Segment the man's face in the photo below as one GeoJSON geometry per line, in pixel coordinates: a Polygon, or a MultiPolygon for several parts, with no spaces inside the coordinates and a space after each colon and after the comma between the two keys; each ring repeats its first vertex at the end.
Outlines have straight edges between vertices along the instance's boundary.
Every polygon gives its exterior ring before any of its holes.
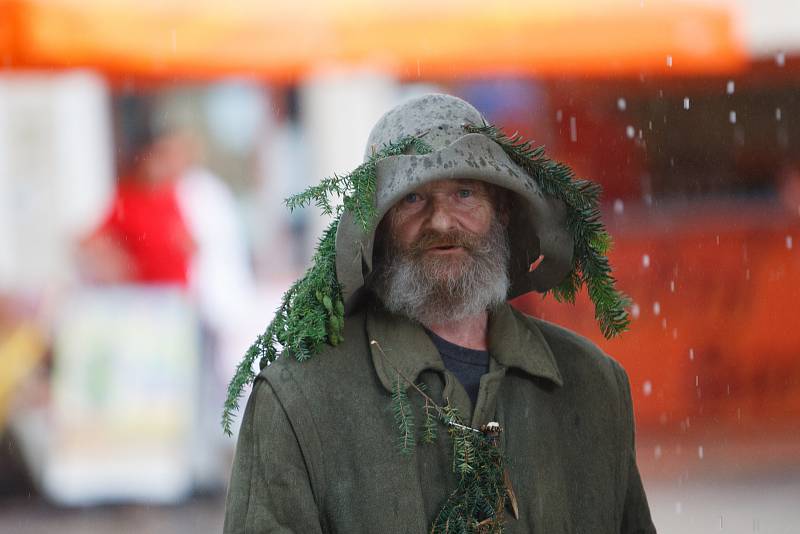
{"type": "Polygon", "coordinates": [[[434,324],[447,318],[456,320],[479,313],[504,301],[509,285],[507,270],[509,258],[509,246],[502,215],[497,217],[491,186],[475,180],[444,180],[427,184],[410,193],[392,208],[382,223],[383,241],[375,266],[375,278],[371,283],[374,291],[390,311],[408,316],[424,324],[434,324]]]}
{"type": "Polygon", "coordinates": [[[488,233],[495,214],[493,202],[489,186],[480,181],[455,179],[430,182],[413,191],[395,205],[389,213],[389,230],[396,249],[413,254],[419,260],[432,260],[438,263],[450,260],[454,262],[462,261],[488,233]]]}

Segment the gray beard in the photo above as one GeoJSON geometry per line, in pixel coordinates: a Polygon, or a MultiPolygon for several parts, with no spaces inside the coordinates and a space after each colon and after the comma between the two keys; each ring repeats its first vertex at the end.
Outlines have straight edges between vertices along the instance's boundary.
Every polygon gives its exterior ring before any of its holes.
{"type": "Polygon", "coordinates": [[[445,256],[427,255],[417,258],[408,250],[401,250],[390,243],[383,257],[375,267],[372,290],[390,312],[406,316],[425,325],[458,321],[491,309],[505,303],[510,285],[508,270],[510,251],[507,233],[504,227],[495,219],[485,237],[468,253],[456,258],[445,256]]]}

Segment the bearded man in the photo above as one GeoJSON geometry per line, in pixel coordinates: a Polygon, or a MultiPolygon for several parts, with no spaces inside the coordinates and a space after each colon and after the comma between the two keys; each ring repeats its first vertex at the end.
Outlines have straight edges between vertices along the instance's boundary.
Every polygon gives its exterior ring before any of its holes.
{"type": "Polygon", "coordinates": [[[365,165],[351,175],[354,187],[337,222],[321,242],[313,268],[288,294],[278,317],[239,370],[246,369],[256,354],[265,357],[243,417],[227,501],[225,533],[293,532],[442,532],[655,533],[635,460],[633,419],[628,379],[622,367],[587,340],[565,329],[516,312],[505,300],[535,290],[568,292],[580,281],[590,286],[604,330],[622,329],[627,324],[604,257],[606,235],[592,214],[593,188],[524,146],[497,135],[470,104],[449,95],[428,95],[400,105],[383,116],[371,132],[365,165]],[[335,230],[335,259],[334,303],[319,282],[335,230]],[[315,330],[308,326],[315,316],[312,293],[329,319],[327,344],[313,344],[315,330]],[[276,338],[290,355],[269,356],[276,338]],[[425,420],[424,437],[417,438],[413,420],[425,420]],[[375,190],[358,185],[369,178],[374,174],[375,190]],[[309,305],[307,315],[295,311],[309,305]],[[296,332],[307,332],[301,343],[296,332]]]}

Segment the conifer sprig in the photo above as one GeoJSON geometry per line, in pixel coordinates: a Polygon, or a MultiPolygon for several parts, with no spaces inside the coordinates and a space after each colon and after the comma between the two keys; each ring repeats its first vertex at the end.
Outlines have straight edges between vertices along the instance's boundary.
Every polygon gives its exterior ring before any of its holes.
{"type": "Polygon", "coordinates": [[[415,425],[413,412],[406,391],[406,387],[400,375],[398,373],[393,387],[392,396],[392,408],[399,433],[398,442],[399,448],[402,454],[409,455],[413,452],[416,444],[415,435],[415,425]]]}
{"type": "Polygon", "coordinates": [[[548,291],[559,301],[574,302],[578,292],[584,284],[595,307],[595,317],[604,336],[609,339],[628,329],[630,319],[625,308],[630,306],[630,299],[615,288],[615,282],[607,256],[612,243],[611,238],[600,219],[599,202],[602,189],[598,183],[576,178],[571,168],[564,164],[551,160],[545,156],[544,147],[534,147],[519,134],[507,135],[495,126],[485,123],[481,126],[466,125],[467,131],[485,135],[501,146],[508,156],[528,174],[545,194],[563,201],[567,209],[567,222],[574,241],[572,267],[569,273],[560,284],[548,291]]]}
{"type": "Polygon", "coordinates": [[[349,174],[324,179],[319,185],[310,187],[303,192],[286,200],[287,206],[293,209],[314,203],[325,213],[336,216],[320,238],[309,269],[305,275],[294,283],[284,295],[272,321],[246,352],[229,384],[222,417],[223,431],[231,436],[234,417],[239,408],[242,392],[255,378],[253,367],[257,358],[262,369],[274,361],[282,350],[287,351],[299,360],[305,360],[319,351],[324,343],[336,345],[343,340],[344,310],[341,287],[336,276],[335,253],[335,237],[343,209],[349,211],[362,228],[367,229],[374,223],[375,210],[376,165],[380,159],[413,151],[418,154],[428,154],[432,149],[419,137],[409,136],[384,146],[349,174]],[[341,198],[341,206],[335,203],[341,198]]]}
{"type": "MultiPolygon", "coordinates": [[[[502,533],[505,505],[510,491],[505,482],[504,459],[497,444],[496,437],[464,424],[457,410],[450,406],[440,406],[426,393],[424,384],[416,384],[391,361],[376,340],[371,340],[371,345],[375,346],[386,362],[395,372],[392,396],[392,407],[399,432],[400,451],[407,455],[413,452],[415,445],[415,430],[413,414],[405,389],[411,386],[423,399],[427,427],[428,417],[435,413],[435,419],[446,427],[452,446],[453,472],[457,474],[458,484],[442,506],[431,527],[431,534],[502,533]]],[[[427,430],[423,430],[423,442],[427,442],[427,430]]]]}

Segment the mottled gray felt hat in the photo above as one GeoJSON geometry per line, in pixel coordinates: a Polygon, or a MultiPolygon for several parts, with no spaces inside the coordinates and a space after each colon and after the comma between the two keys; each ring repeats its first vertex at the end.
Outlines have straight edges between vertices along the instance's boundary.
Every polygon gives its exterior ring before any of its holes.
{"type": "Polygon", "coordinates": [[[571,270],[573,241],[566,222],[566,208],[563,202],[543,194],[534,180],[509,158],[504,149],[484,134],[467,132],[466,125],[483,126],[484,120],[480,113],[470,104],[456,97],[443,94],[430,94],[407,101],[384,114],[371,131],[366,149],[365,159],[386,145],[407,136],[418,136],[434,150],[428,154],[411,154],[386,157],[377,162],[376,191],[376,224],[365,232],[349,211],[344,210],[336,236],[336,270],[346,310],[352,310],[372,269],[373,249],[377,224],[394,204],[426,182],[447,179],[476,179],[499,186],[515,194],[518,201],[513,204],[508,228],[511,250],[509,269],[511,284],[508,297],[513,298],[532,291],[543,292],[559,284],[571,270]],[[542,254],[545,258],[534,271],[530,271],[531,264],[542,254]]]}

